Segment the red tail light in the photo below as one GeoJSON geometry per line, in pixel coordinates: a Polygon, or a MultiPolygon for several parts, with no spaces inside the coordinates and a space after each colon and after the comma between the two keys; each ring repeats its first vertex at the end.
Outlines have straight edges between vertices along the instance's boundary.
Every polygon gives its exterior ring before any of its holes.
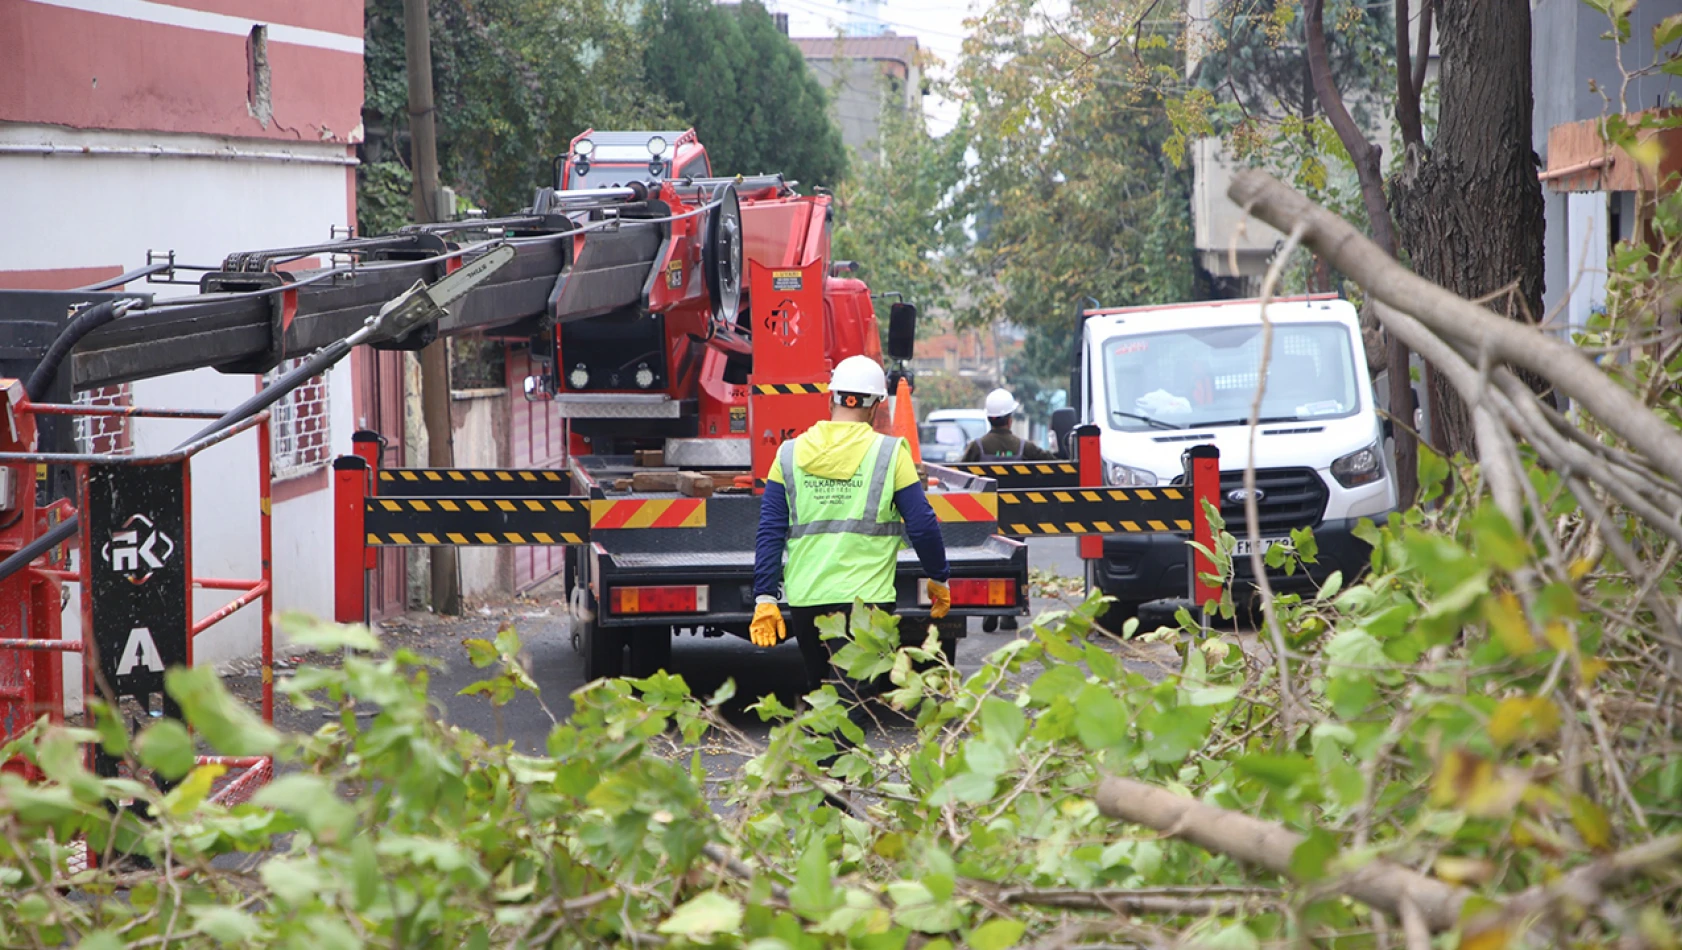
{"type": "Polygon", "coordinates": [[[709,610],[708,588],[704,585],[696,586],[664,586],[620,587],[612,589],[610,600],[612,614],[624,614],[699,613],[709,610]]]}
{"type": "MultiPolygon", "coordinates": [[[[953,606],[992,607],[1011,607],[1017,605],[1017,585],[1014,579],[997,579],[955,578],[948,583],[953,606]]],[[[919,587],[919,603],[926,606],[930,603],[926,581],[919,587]]]]}

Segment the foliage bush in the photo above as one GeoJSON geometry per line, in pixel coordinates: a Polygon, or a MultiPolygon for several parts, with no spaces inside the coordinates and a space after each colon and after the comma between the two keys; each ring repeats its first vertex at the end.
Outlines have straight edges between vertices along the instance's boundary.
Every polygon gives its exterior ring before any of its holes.
{"type": "MultiPolygon", "coordinates": [[[[1288,651],[1284,665],[1243,638],[1190,624],[1141,635],[1131,620],[1119,636],[1173,643],[1176,663],[1147,675],[1130,645],[1098,627],[1099,599],[1047,616],[966,677],[942,661],[935,639],[903,649],[894,618],[862,617],[836,659],[856,677],[890,676],[889,703],[914,722],[915,742],[870,746],[833,687],[808,695],[798,710],[765,696],[746,709],[774,725],[759,744],[720,713],[734,688],[696,698],[678,675],[597,682],[577,692],[575,714],[552,730],[545,755],[526,755],[441,723],[428,696],[428,659],[384,647],[366,629],[287,620],[299,643],[343,653],[342,667],[304,665],[281,690],[339,715],[312,735],[280,735],[258,721],[206,669],[170,671],[168,686],[201,739],[221,754],[276,754],[280,776],[250,803],[224,809],[205,800],[219,767],[193,767],[189,735],[173,721],[154,722],[133,743],[99,705],[91,730],[41,724],[0,751],[38,764],[47,782],[0,775],[0,943],[6,946],[421,945],[597,946],[602,944],[785,947],[1013,946],[1044,938],[1165,945],[1173,935],[1233,950],[1303,940],[1365,946],[1395,926],[1339,892],[1344,875],[1380,856],[1469,889],[1468,918],[1632,843],[1679,831],[1682,772],[1670,669],[1629,611],[1630,582],[1594,559],[1573,562],[1570,577],[1520,591],[1514,581],[1543,553],[1476,495],[1476,470],[1429,458],[1425,485],[1455,484],[1438,506],[1362,530],[1375,545],[1370,573],[1352,585],[1333,574],[1312,598],[1279,598],[1288,651]],[[1123,775],[1290,828],[1304,836],[1284,877],[1256,871],[1177,839],[1106,817],[1094,800],[1106,775],[1123,775]],[[81,745],[95,741],[170,784],[95,777],[82,768],[81,745]],[[745,757],[732,775],[707,775],[701,743],[745,757]],[[70,869],[73,839],[102,857],[94,871],[70,869]],[[146,805],[151,821],[104,805],[122,798],[146,805]]],[[[1592,943],[1674,947],[1679,877],[1648,869],[1600,901],[1541,922],[1592,943]]],[[[523,667],[517,633],[465,644],[488,678],[468,688],[499,704],[538,687],[523,667]]],[[[1580,516],[1549,475],[1531,473],[1560,520],[1580,516]]],[[[1516,942],[1527,919],[1464,942],[1482,948],[1516,942]]]]}

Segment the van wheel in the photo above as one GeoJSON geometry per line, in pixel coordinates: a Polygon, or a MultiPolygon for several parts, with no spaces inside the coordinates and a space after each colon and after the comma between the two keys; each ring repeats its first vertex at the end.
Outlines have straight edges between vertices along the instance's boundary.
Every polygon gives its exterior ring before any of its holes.
{"type": "Polygon", "coordinates": [[[629,646],[629,675],[638,678],[644,678],[670,668],[673,638],[671,627],[662,625],[658,626],[639,626],[628,631],[626,636],[629,646]]]}

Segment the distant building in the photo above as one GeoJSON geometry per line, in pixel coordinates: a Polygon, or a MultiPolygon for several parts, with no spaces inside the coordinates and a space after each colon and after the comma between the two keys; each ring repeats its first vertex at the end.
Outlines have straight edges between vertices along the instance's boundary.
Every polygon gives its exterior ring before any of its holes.
{"type": "Polygon", "coordinates": [[[1571,326],[1582,326],[1592,313],[1605,304],[1608,254],[1617,242],[1630,239],[1650,210],[1637,208],[1637,190],[1651,194],[1667,176],[1682,168],[1682,134],[1672,128],[1656,134],[1664,148],[1657,181],[1639,171],[1626,153],[1609,151],[1599,133],[1599,118],[1620,112],[1620,90],[1632,113],[1645,107],[1668,106],[1682,96],[1682,78],[1653,69],[1653,28],[1666,18],[1682,13],[1682,0],[1649,0],[1630,11],[1630,38],[1622,47],[1604,38],[1610,27],[1607,16],[1582,3],[1545,0],[1533,6],[1532,35],[1534,94],[1533,144],[1545,167],[1539,176],[1544,186],[1545,238],[1544,309],[1549,315],[1562,307],[1571,326]],[[1627,89],[1623,88],[1625,71],[1631,74],[1627,89]]]}
{"type": "Polygon", "coordinates": [[[842,27],[843,35],[850,37],[867,37],[884,35],[888,30],[881,17],[884,0],[840,0],[840,6],[847,16],[842,27]]]}
{"type": "Polygon", "coordinates": [[[919,57],[920,50],[917,38],[884,33],[877,35],[792,38],[831,96],[830,112],[842,133],[843,143],[866,161],[876,161],[883,109],[921,110],[924,92],[919,57]]]}

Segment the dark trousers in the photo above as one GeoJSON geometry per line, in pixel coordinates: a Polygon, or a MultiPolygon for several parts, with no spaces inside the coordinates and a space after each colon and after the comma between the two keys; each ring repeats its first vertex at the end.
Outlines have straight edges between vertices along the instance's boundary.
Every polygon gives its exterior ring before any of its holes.
{"type": "MultiPolygon", "coordinates": [[[[807,677],[806,691],[818,690],[826,680],[835,680],[842,699],[854,699],[861,702],[879,695],[891,686],[884,675],[871,684],[854,680],[838,669],[833,669],[831,661],[833,653],[843,645],[843,640],[822,640],[817,625],[818,617],[839,613],[850,621],[853,604],[831,604],[808,607],[792,607],[791,633],[796,640],[804,661],[807,677]]],[[[891,612],[893,605],[885,603],[868,605],[877,609],[891,612]]]]}
{"type": "MultiPolygon", "coordinates": [[[[872,719],[866,703],[893,688],[886,674],[870,682],[855,680],[839,669],[834,668],[831,661],[833,653],[844,644],[841,640],[823,640],[816,624],[819,617],[840,613],[850,623],[852,604],[832,604],[809,607],[792,607],[792,633],[802,654],[807,674],[806,692],[818,690],[826,680],[834,681],[841,699],[852,703],[847,714],[849,719],[862,729],[867,729],[872,719]]],[[[852,747],[852,742],[838,731],[831,736],[839,748],[835,753],[817,762],[820,767],[827,769],[839,758],[841,751],[852,747]]],[[[891,611],[893,604],[871,604],[876,610],[891,611]]]]}

